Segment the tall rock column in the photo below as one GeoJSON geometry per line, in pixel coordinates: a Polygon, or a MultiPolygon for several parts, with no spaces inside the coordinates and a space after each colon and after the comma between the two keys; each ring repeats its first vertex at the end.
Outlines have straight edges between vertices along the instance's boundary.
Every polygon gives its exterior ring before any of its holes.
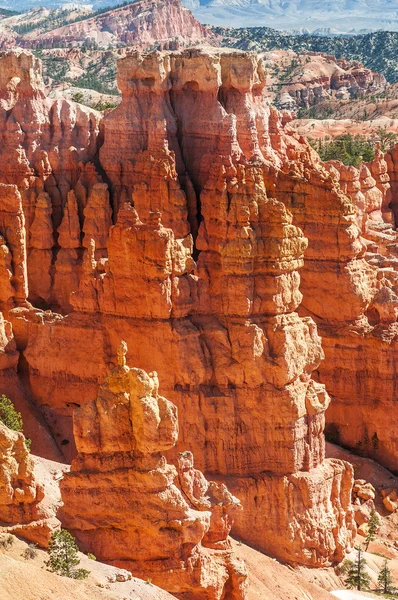
{"type": "Polygon", "coordinates": [[[21,197],[16,186],[10,185],[0,184],[0,233],[3,239],[2,250],[2,277],[5,286],[1,295],[1,301],[10,304],[18,304],[26,302],[28,294],[27,261],[27,251],[25,221],[22,205],[21,197]],[[10,294],[11,291],[10,284],[14,290],[12,298],[10,294]],[[4,293],[5,289],[9,291],[4,293]]]}
{"type": "Polygon", "coordinates": [[[53,233],[53,226],[51,217],[52,213],[51,199],[47,193],[42,193],[37,197],[33,221],[30,227],[29,236],[28,270],[29,286],[29,294],[32,301],[39,305],[43,302],[47,304],[51,301],[52,276],[51,269],[53,257],[52,249],[54,244],[53,233]]]}
{"type": "Polygon", "coordinates": [[[129,368],[126,363],[127,346],[122,341],[118,354],[118,364],[107,376],[96,399],[75,412],[74,429],[78,455],[61,484],[64,505],[61,517],[63,525],[75,535],[84,550],[93,552],[100,559],[127,569],[142,579],[149,580],[184,600],[244,600],[246,590],[246,574],[244,566],[233,554],[228,537],[232,517],[241,507],[237,499],[230,495],[224,486],[207,482],[201,473],[193,469],[193,456],[184,454],[179,463],[179,479],[175,467],[167,463],[162,453],[175,445],[178,437],[177,407],[159,394],[157,373],[148,374],[140,369],[129,368]]]}

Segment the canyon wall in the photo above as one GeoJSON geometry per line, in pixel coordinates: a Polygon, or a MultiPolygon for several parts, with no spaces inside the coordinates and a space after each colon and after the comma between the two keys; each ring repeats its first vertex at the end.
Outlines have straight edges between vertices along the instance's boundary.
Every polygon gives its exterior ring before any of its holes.
{"type": "MultiPolygon", "coordinates": [[[[361,233],[362,248],[348,261],[345,256],[336,257],[332,265],[334,277],[324,294],[330,301],[315,305],[305,291],[303,305],[314,313],[323,341],[325,360],[319,369],[320,380],[325,383],[332,396],[332,401],[327,413],[328,429],[332,440],[355,449],[361,454],[372,457],[393,471],[397,471],[398,459],[398,437],[394,422],[397,393],[396,373],[398,288],[397,283],[397,234],[395,228],[395,207],[397,202],[396,177],[396,148],[385,156],[378,150],[374,161],[357,169],[338,165],[330,166],[330,170],[340,169],[336,175],[341,187],[352,198],[356,211],[356,224],[361,233]]],[[[313,276],[303,274],[303,283],[313,276]]],[[[317,271],[324,282],[321,265],[317,271]]]]}
{"type": "MultiPolygon", "coordinates": [[[[75,451],[71,416],[74,408],[89,406],[113,365],[120,338],[128,341],[130,363],[148,372],[157,371],[165,396],[179,408],[180,436],[175,448],[167,452],[171,460],[180,451],[193,451],[197,467],[215,480],[228,481],[228,487],[244,503],[244,511],[236,516],[234,533],[262,550],[289,562],[319,566],[341,561],[355,531],[350,502],[352,470],[348,463],[325,459],[324,423],[330,399],[325,387],[311,376],[325,357],[314,320],[308,315],[301,316],[300,270],[318,232],[319,203],[327,202],[333,217],[330,230],[341,246],[329,252],[353,258],[361,245],[356,236],[354,205],[308,145],[283,126],[280,115],[264,103],[265,73],[262,62],[255,54],[189,51],[179,53],[133,54],[118,62],[118,82],[124,101],[99,123],[97,114],[64,101],[67,159],[55,163],[46,131],[58,105],[41,98],[39,75],[30,55],[18,54],[12,59],[28,65],[26,95],[34,111],[34,130],[48,157],[35,163],[27,137],[22,137],[16,147],[26,170],[19,179],[8,174],[21,160],[13,159],[2,177],[23,207],[18,254],[28,253],[27,270],[21,276],[23,295],[2,306],[24,358],[29,389],[65,455],[73,458],[75,451]],[[38,288],[46,282],[46,295],[38,288]]],[[[12,110],[21,111],[26,99],[16,93],[12,110]]],[[[320,237],[319,252],[327,252],[331,242],[320,237]]],[[[1,230],[7,248],[14,242],[1,230]]],[[[15,269],[6,269],[12,284],[15,269]]],[[[59,138],[56,152],[64,152],[59,138]]]]}

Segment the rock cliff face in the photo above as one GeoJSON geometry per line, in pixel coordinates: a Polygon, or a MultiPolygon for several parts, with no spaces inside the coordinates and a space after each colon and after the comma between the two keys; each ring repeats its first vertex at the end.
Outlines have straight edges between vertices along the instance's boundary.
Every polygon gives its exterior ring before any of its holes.
{"type": "MultiPolygon", "coordinates": [[[[61,253],[57,266],[57,228],[61,223],[69,192],[76,189],[83,209],[92,188],[96,180],[94,167],[90,163],[97,151],[100,115],[81,106],[63,100],[53,101],[46,99],[43,92],[40,62],[28,53],[13,51],[1,55],[0,107],[1,165],[0,182],[10,187],[2,187],[2,204],[0,208],[0,232],[5,238],[13,258],[14,300],[19,302],[28,296],[26,271],[29,272],[29,297],[37,306],[58,305],[62,308],[68,308],[68,292],[77,289],[65,263],[72,269],[75,265],[75,254],[61,253]],[[23,240],[16,240],[14,236],[22,236],[23,240]],[[63,293],[59,293],[59,287],[64,288],[63,293]]],[[[60,243],[69,248],[64,227],[64,236],[60,243]]],[[[79,251],[82,245],[77,246],[75,231],[75,253],[79,251]]]]}
{"type": "MultiPolygon", "coordinates": [[[[100,138],[95,113],[83,113],[97,125],[89,132],[82,124],[85,139],[92,140],[91,151],[80,157],[76,175],[67,162],[57,163],[63,176],[51,179],[49,184],[35,196],[34,211],[23,199],[31,195],[39,176],[22,189],[26,235],[34,253],[31,263],[49,265],[52,221],[53,237],[51,273],[55,273],[47,306],[72,312],[67,316],[33,310],[17,301],[7,313],[28,366],[30,390],[63,450],[73,456],[72,409],[97,396],[122,337],[129,343],[129,361],[150,373],[156,368],[166,396],[178,406],[181,434],[175,450],[192,450],[198,468],[220,481],[228,479],[229,489],[244,501],[245,511],[236,516],[235,532],[249,543],[284,560],[311,565],[325,565],[341,560],[355,530],[350,503],[352,471],[347,463],[325,460],[323,428],[330,398],[324,386],[311,377],[324,357],[314,319],[297,314],[302,300],[299,271],[306,251],[310,261],[325,255],[327,285],[334,280],[333,257],[355,257],[359,246],[355,207],[340,188],[335,175],[321,165],[315,153],[283,125],[279,114],[264,103],[265,73],[262,62],[254,54],[187,51],[180,53],[132,54],[119,62],[119,85],[124,97],[121,106],[104,117],[100,138]],[[319,229],[320,214],[339,247],[335,249],[319,229]],[[330,206],[331,220],[320,206],[330,206]]],[[[30,286],[44,285],[32,266],[27,274],[30,300],[39,305],[30,286]]],[[[310,269],[305,269],[305,292],[317,298],[311,288],[310,269]]],[[[66,102],[68,114],[78,109],[66,102]]],[[[53,115],[53,105],[43,113],[53,115]]]]}
{"type": "Polygon", "coordinates": [[[123,341],[119,349],[118,364],[109,374],[100,388],[97,400],[87,404],[75,412],[74,430],[78,454],[61,485],[64,507],[62,517],[63,524],[75,535],[84,549],[93,552],[102,560],[126,568],[141,579],[149,580],[181,598],[244,600],[246,589],[246,573],[243,563],[234,556],[228,536],[235,513],[242,509],[238,500],[229,493],[224,485],[207,481],[199,470],[194,469],[192,454],[187,452],[180,454],[178,469],[167,463],[162,453],[173,447],[178,439],[178,419],[176,406],[158,394],[159,382],[156,372],[149,374],[140,369],[130,369],[126,364],[125,355],[127,347],[123,341]]]}
{"type": "Polygon", "coordinates": [[[348,61],[343,58],[338,59],[334,56],[312,52],[302,53],[297,53],[290,50],[273,50],[265,53],[264,58],[269,66],[272,74],[270,78],[271,97],[278,108],[289,110],[296,110],[300,108],[308,108],[321,102],[323,107],[329,107],[326,101],[333,102],[352,100],[358,96],[371,96],[377,91],[381,91],[387,87],[387,82],[384,76],[373,72],[357,61],[348,61]]]}
{"type": "Polygon", "coordinates": [[[11,430],[0,421],[0,517],[1,525],[0,530],[11,532],[25,539],[36,543],[42,546],[47,546],[49,538],[53,530],[59,527],[59,522],[46,506],[43,489],[36,479],[34,469],[34,462],[26,446],[24,435],[11,430]]]}
{"type": "Polygon", "coordinates": [[[356,212],[356,229],[362,233],[361,245],[349,260],[342,253],[334,264],[334,275],[329,290],[325,289],[321,298],[331,297],[331,302],[314,304],[309,301],[309,295],[304,294],[304,305],[315,313],[323,341],[326,358],[319,370],[320,379],[325,383],[333,397],[328,413],[329,432],[333,440],[350,446],[366,456],[371,456],[392,470],[396,470],[398,454],[398,437],[390,419],[395,406],[396,391],[395,358],[397,347],[397,237],[395,229],[395,210],[397,194],[395,187],[396,169],[395,165],[396,149],[384,157],[381,152],[377,153],[374,162],[359,169],[338,167],[340,172],[336,175],[341,186],[352,199],[356,212]]]}

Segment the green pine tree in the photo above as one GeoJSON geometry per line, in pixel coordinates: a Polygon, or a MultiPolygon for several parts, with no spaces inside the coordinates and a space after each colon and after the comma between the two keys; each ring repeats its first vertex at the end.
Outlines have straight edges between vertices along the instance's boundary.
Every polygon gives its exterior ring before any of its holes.
{"type": "Polygon", "coordinates": [[[366,560],[362,556],[362,551],[361,547],[356,547],[357,552],[357,556],[355,562],[351,561],[346,561],[346,570],[347,576],[345,580],[345,584],[350,588],[355,588],[360,591],[368,588],[371,580],[369,575],[366,571],[366,560]]]}
{"type": "Polygon", "coordinates": [[[378,590],[384,594],[393,594],[395,590],[392,584],[393,582],[391,572],[388,566],[388,561],[389,560],[385,559],[383,567],[380,572],[378,578],[378,590]]]}
{"type": "Polygon", "coordinates": [[[82,568],[78,569],[74,568],[81,562],[78,556],[78,547],[72,535],[67,531],[62,529],[53,533],[49,546],[49,560],[45,563],[49,570],[58,574],[59,575],[69,577],[75,579],[83,579],[87,578],[90,572],[87,570],[82,568]]]}
{"type": "Polygon", "coordinates": [[[375,539],[376,535],[377,532],[380,525],[380,521],[375,510],[373,509],[372,509],[370,514],[370,518],[368,522],[368,530],[367,535],[365,541],[365,551],[367,551],[370,543],[371,542],[375,539]]]}

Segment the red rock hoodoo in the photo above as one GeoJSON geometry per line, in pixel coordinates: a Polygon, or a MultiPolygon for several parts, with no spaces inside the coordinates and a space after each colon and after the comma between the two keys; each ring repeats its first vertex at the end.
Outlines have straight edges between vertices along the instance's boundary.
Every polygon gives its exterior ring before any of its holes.
{"type": "Polygon", "coordinates": [[[175,446],[178,436],[178,420],[176,406],[158,394],[159,383],[156,371],[150,374],[140,369],[130,369],[126,364],[125,355],[127,347],[123,342],[119,349],[118,365],[112,369],[99,391],[98,398],[75,411],[74,428],[78,454],[61,484],[64,507],[61,517],[63,524],[76,536],[82,548],[95,553],[101,560],[127,569],[140,578],[149,580],[181,598],[243,600],[246,595],[246,573],[243,563],[234,556],[228,536],[235,513],[242,509],[238,500],[231,495],[223,484],[207,481],[200,471],[194,470],[192,454],[187,452],[180,454],[178,469],[167,463],[161,453],[175,446]]]}

